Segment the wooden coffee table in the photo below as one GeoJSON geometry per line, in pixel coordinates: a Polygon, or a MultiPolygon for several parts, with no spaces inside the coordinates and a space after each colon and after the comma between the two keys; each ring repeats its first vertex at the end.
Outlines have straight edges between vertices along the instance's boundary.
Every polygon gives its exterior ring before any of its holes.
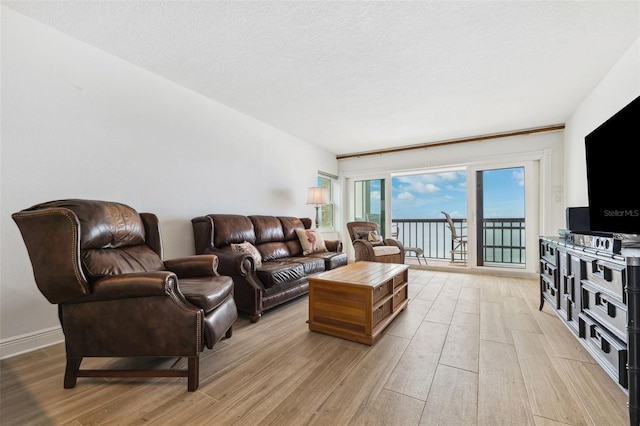
{"type": "Polygon", "coordinates": [[[391,322],[408,305],[408,273],[409,265],[361,261],[309,277],[309,329],[315,331],[370,345],[376,341],[382,332],[391,322]]]}

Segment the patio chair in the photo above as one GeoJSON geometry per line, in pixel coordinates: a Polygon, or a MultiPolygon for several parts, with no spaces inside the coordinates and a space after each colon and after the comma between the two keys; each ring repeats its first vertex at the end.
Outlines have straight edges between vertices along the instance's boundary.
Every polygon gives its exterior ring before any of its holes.
{"type": "Polygon", "coordinates": [[[451,217],[447,212],[441,211],[441,212],[445,217],[447,221],[447,225],[451,232],[451,236],[452,248],[450,252],[451,262],[461,261],[465,263],[467,262],[467,240],[466,236],[458,235],[457,230],[451,217]]]}
{"type": "MultiPolygon", "coordinates": [[[[405,253],[405,257],[414,257],[417,259],[419,265],[422,265],[422,260],[426,266],[428,263],[426,258],[424,255],[424,250],[420,247],[411,247],[405,246],[404,249],[405,253]],[[408,253],[415,253],[415,255],[411,256],[408,253]]],[[[398,225],[392,225],[392,231],[391,238],[397,240],[399,237],[399,229],[398,225]]]]}

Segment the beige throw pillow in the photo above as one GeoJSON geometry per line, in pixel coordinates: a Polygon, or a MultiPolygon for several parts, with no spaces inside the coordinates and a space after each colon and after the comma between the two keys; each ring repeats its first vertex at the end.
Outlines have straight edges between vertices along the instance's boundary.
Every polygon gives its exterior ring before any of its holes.
{"type": "Polygon", "coordinates": [[[296,232],[300,241],[303,250],[303,254],[306,255],[313,253],[320,252],[324,252],[328,251],[325,244],[323,237],[317,229],[296,229],[296,232]]]}
{"type": "Polygon", "coordinates": [[[261,255],[255,246],[250,243],[245,241],[245,242],[238,244],[231,244],[232,251],[237,252],[244,252],[250,254],[254,258],[254,262],[256,267],[260,267],[262,264],[262,259],[261,255]]]}

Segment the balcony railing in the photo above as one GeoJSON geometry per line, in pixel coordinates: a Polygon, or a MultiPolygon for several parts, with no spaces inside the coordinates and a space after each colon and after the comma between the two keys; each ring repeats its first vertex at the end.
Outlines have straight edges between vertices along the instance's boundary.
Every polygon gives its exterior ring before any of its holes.
{"type": "MultiPolygon", "coordinates": [[[[482,243],[481,252],[478,256],[482,265],[499,265],[504,264],[524,266],[525,262],[525,223],[524,218],[500,218],[498,219],[484,219],[482,225],[482,243]]],[[[422,249],[426,258],[446,260],[452,260],[451,254],[452,244],[451,231],[448,226],[447,221],[443,219],[392,219],[392,235],[399,240],[407,247],[417,247],[422,249]]],[[[467,219],[453,219],[453,223],[457,234],[466,237],[467,233],[467,219]]],[[[456,254],[453,259],[455,261],[463,261],[460,255],[456,254]]]]}

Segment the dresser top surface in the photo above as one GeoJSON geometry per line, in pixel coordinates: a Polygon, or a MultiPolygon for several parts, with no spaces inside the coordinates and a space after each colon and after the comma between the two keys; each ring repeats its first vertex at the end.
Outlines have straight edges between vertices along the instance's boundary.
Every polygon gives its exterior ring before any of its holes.
{"type": "Polygon", "coordinates": [[[540,239],[556,243],[561,246],[577,251],[583,252],[587,254],[594,255],[600,257],[624,262],[627,261],[627,263],[632,262],[636,265],[640,265],[640,247],[622,247],[620,253],[612,253],[605,250],[601,250],[589,247],[580,246],[568,241],[561,237],[555,236],[556,237],[541,236],[540,239]]]}

